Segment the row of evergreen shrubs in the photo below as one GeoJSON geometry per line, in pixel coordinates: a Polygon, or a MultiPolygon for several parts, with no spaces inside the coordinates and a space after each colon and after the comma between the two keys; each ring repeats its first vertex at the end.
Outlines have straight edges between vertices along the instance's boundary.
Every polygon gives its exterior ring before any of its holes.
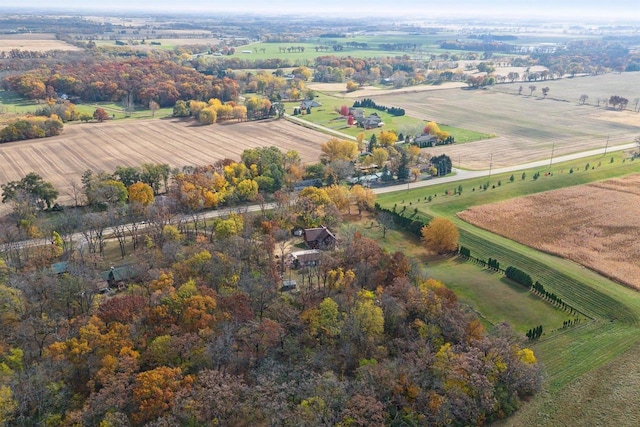
{"type": "Polygon", "coordinates": [[[396,107],[388,107],[381,105],[376,104],[371,98],[365,98],[361,100],[356,100],[353,105],[353,108],[372,108],[380,111],[387,112],[394,116],[404,116],[406,111],[402,108],[396,107]]]}
{"type": "Polygon", "coordinates": [[[425,222],[403,216],[401,212],[396,212],[396,205],[390,210],[382,207],[376,202],[375,206],[376,212],[386,212],[393,216],[394,222],[397,226],[406,230],[419,237],[421,237],[421,231],[424,226],[428,224],[425,222]]]}

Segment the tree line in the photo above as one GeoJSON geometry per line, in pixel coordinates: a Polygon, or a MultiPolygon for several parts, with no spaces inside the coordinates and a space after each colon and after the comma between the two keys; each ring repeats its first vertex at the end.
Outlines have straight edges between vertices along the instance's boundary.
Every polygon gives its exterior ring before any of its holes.
{"type": "Polygon", "coordinates": [[[110,59],[101,61],[89,61],[70,64],[59,64],[51,69],[36,69],[4,78],[2,85],[5,90],[12,90],[29,99],[57,98],[63,94],[86,102],[120,101],[126,96],[131,97],[133,101],[142,105],[148,105],[151,100],[163,107],[173,106],[178,99],[206,100],[216,98],[227,101],[236,99],[238,87],[236,82],[228,78],[216,78],[204,75],[191,68],[187,68],[168,60],[144,59],[134,59],[116,60],[110,59]]]}

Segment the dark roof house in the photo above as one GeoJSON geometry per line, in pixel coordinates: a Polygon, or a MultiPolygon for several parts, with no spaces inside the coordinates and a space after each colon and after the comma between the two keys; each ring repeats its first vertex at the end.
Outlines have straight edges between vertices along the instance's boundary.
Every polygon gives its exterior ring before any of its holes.
{"type": "Polygon", "coordinates": [[[305,243],[309,248],[314,249],[324,249],[332,247],[335,244],[336,238],[334,234],[324,226],[320,226],[322,227],[305,229],[303,234],[305,243]]]}
{"type": "Polygon", "coordinates": [[[318,107],[322,105],[322,104],[314,100],[303,100],[300,104],[300,108],[305,110],[312,107],[318,107]]]}
{"type": "Polygon", "coordinates": [[[366,117],[361,117],[356,119],[359,127],[363,127],[364,129],[368,129],[375,128],[381,126],[382,122],[382,118],[375,113],[373,113],[366,117]]]}
{"type": "Polygon", "coordinates": [[[421,148],[434,146],[437,140],[437,137],[433,135],[427,134],[423,134],[421,135],[416,137],[413,141],[414,144],[421,148]]]}

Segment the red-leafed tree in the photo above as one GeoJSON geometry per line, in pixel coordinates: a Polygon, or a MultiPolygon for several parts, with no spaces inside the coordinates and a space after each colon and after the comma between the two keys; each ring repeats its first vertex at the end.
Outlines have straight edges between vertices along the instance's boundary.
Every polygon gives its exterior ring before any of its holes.
{"type": "Polygon", "coordinates": [[[347,119],[347,123],[349,126],[353,126],[354,122],[354,118],[353,115],[349,115],[347,119]]]}
{"type": "Polygon", "coordinates": [[[110,118],[109,114],[102,108],[98,108],[94,111],[93,116],[93,118],[99,122],[101,123],[110,118]]]}

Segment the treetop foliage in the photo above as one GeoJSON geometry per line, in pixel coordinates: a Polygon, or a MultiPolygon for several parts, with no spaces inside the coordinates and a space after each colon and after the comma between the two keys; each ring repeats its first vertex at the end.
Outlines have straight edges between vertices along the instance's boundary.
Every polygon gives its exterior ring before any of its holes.
{"type": "MultiPolygon", "coordinates": [[[[55,418],[62,424],[98,425],[117,422],[136,426],[160,424],[317,424],[348,425],[357,419],[363,425],[386,425],[398,419],[435,426],[483,424],[507,416],[540,387],[540,370],[534,354],[503,324],[488,333],[476,317],[459,304],[454,293],[439,281],[423,278],[403,253],[386,253],[375,240],[345,230],[335,250],[322,252],[321,264],[296,271],[299,292],[281,293],[280,260],[273,256],[282,232],[290,227],[288,210],[297,207],[283,202],[273,211],[246,215],[232,214],[215,220],[209,240],[197,234],[187,241],[179,229],[156,216],[144,232],[152,242],[135,252],[134,276],[127,289],[110,296],[96,293],[94,264],[71,261],[72,268],[65,274],[11,270],[0,286],[0,301],[12,302],[0,315],[0,366],[7,366],[0,378],[5,419],[24,424],[38,424],[55,418]],[[160,245],[159,230],[164,233],[164,244],[160,245]]],[[[303,195],[321,206],[332,203],[323,189],[308,189],[303,195]]],[[[243,165],[226,164],[226,173],[237,176],[243,165]]]]}

